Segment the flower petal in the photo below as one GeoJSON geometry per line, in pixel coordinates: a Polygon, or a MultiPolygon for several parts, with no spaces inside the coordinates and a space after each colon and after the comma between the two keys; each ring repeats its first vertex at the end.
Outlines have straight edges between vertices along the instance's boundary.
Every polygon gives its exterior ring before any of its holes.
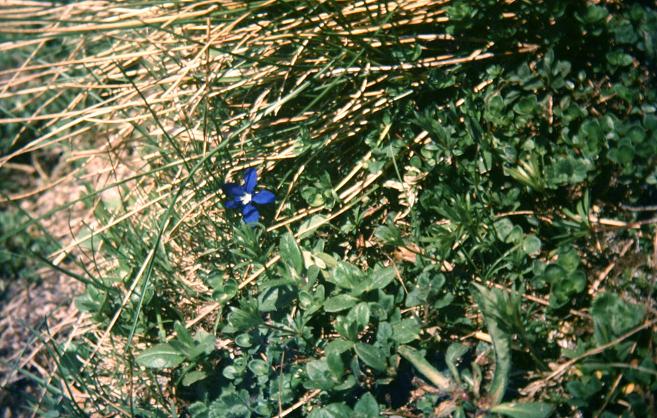
{"type": "Polygon", "coordinates": [[[271,191],[265,190],[261,190],[254,195],[252,199],[255,203],[262,204],[266,204],[273,203],[275,199],[275,195],[271,191]]]}
{"type": "Polygon", "coordinates": [[[238,197],[237,199],[232,199],[225,202],[225,207],[231,209],[235,209],[241,206],[241,202],[238,197]]]}
{"type": "Polygon", "coordinates": [[[257,184],[257,172],[255,168],[250,168],[245,171],[244,175],[244,179],[245,183],[244,188],[245,189],[247,193],[251,193],[252,194],[257,184]]]}
{"type": "Polygon", "coordinates": [[[233,183],[225,183],[222,187],[222,188],[227,195],[231,198],[238,198],[245,194],[246,193],[245,189],[241,186],[237,184],[233,183]]]}
{"type": "Polygon", "coordinates": [[[242,212],[244,221],[248,224],[257,222],[260,216],[260,215],[257,209],[254,205],[249,203],[243,207],[242,212]]]}

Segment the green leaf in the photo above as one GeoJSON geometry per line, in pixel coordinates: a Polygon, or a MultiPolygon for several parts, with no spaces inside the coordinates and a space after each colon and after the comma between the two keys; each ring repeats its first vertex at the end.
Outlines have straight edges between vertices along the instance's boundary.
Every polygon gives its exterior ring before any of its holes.
{"type": "Polygon", "coordinates": [[[258,310],[261,312],[272,312],[280,310],[283,306],[288,306],[295,296],[290,286],[277,286],[267,287],[263,286],[263,288],[258,296],[258,310]]]}
{"type": "Polygon", "coordinates": [[[306,202],[311,206],[316,207],[324,205],[324,199],[322,195],[321,190],[319,190],[315,187],[311,186],[306,186],[301,191],[301,195],[306,202]]]}
{"type": "Polygon", "coordinates": [[[158,344],[144,351],[137,356],[136,360],[138,364],[145,367],[159,369],[176,367],[182,363],[185,357],[170,345],[171,344],[163,343],[162,344],[158,344]]]}
{"type": "Polygon", "coordinates": [[[536,255],[540,253],[541,248],[542,244],[539,238],[532,234],[526,236],[523,242],[523,250],[526,254],[531,255],[536,255]]]}
{"type": "Polygon", "coordinates": [[[449,391],[452,385],[451,380],[446,377],[428,362],[420,352],[408,346],[402,345],[397,350],[400,355],[408,361],[423,375],[437,387],[443,391],[449,391]]]}
{"type": "Polygon", "coordinates": [[[369,392],[367,392],[357,401],[354,407],[355,416],[358,418],[375,418],[380,416],[380,411],[379,406],[374,396],[369,392]]]}
{"type": "Polygon", "coordinates": [[[371,280],[371,284],[369,285],[367,290],[382,289],[388,286],[394,279],[396,275],[394,268],[381,268],[377,265],[370,274],[371,280]]]}
{"type": "Polygon", "coordinates": [[[257,376],[269,375],[269,368],[266,362],[262,360],[258,359],[252,359],[248,364],[248,368],[257,376]]]}
{"type": "Polygon", "coordinates": [[[386,368],[386,359],[382,351],[376,347],[365,343],[358,342],[354,346],[356,353],[361,360],[367,365],[372,368],[379,371],[384,371],[386,368]]]}
{"type": "Polygon", "coordinates": [[[325,351],[327,352],[335,352],[340,354],[353,348],[353,342],[341,339],[335,339],[327,344],[325,351]]]}
{"type": "Polygon", "coordinates": [[[252,339],[250,335],[246,333],[242,334],[239,334],[235,339],[235,343],[240,347],[244,348],[248,348],[252,346],[252,339]]]}
{"type": "Polygon", "coordinates": [[[345,370],[343,361],[339,352],[335,351],[327,351],[326,356],[326,362],[329,370],[333,376],[337,379],[341,379],[343,375],[345,370]]]}
{"type": "Polygon", "coordinates": [[[547,282],[553,284],[557,283],[561,280],[566,276],[566,271],[560,266],[555,264],[551,264],[545,268],[544,275],[547,282]]]}
{"type": "Polygon", "coordinates": [[[521,115],[529,115],[534,112],[537,107],[537,99],[535,95],[528,95],[524,96],[514,105],[513,110],[517,113],[521,115]]]}
{"type": "Polygon", "coordinates": [[[308,418],[349,418],[353,416],[353,411],[343,402],[337,403],[330,404],[323,408],[315,409],[308,415],[308,418]]]}
{"type": "Polygon", "coordinates": [[[457,366],[456,364],[459,360],[469,349],[468,347],[462,344],[458,343],[452,343],[448,348],[445,356],[445,360],[454,380],[460,383],[460,375],[458,372],[457,366]]]}
{"type": "Polygon", "coordinates": [[[368,325],[370,320],[370,311],[369,304],[365,302],[361,302],[354,306],[348,315],[354,319],[361,329],[368,325]]]}
{"type": "Polygon", "coordinates": [[[341,294],[336,296],[330,297],[324,302],[324,310],[331,313],[335,312],[339,312],[348,309],[352,307],[358,303],[359,299],[347,294],[341,294]]]}
{"type": "Polygon", "coordinates": [[[348,390],[356,386],[357,382],[354,376],[352,375],[348,375],[347,377],[342,380],[343,381],[335,386],[334,385],[334,390],[339,391],[343,391],[348,390]]]}
{"type": "Polygon", "coordinates": [[[555,407],[550,404],[537,402],[535,403],[505,403],[497,405],[490,410],[491,412],[501,414],[513,418],[547,418],[553,414],[555,407]]]}
{"type": "Polygon", "coordinates": [[[386,245],[397,246],[402,245],[403,243],[400,230],[391,222],[386,225],[381,225],[376,228],[374,232],[375,236],[386,245]]]}
{"type": "Polygon", "coordinates": [[[451,293],[446,293],[446,294],[434,302],[433,307],[436,309],[441,309],[451,304],[454,299],[454,295],[451,293]]]}
{"type": "Polygon", "coordinates": [[[550,296],[550,306],[554,308],[558,308],[568,303],[578,294],[585,290],[587,281],[585,273],[580,270],[571,274],[563,276],[558,279],[553,279],[550,296]]]}
{"type": "Polygon", "coordinates": [[[588,7],[585,14],[582,16],[576,15],[577,19],[583,23],[592,24],[599,23],[609,15],[608,10],[604,6],[600,6],[591,4],[588,7]]]}
{"type": "Polygon", "coordinates": [[[262,318],[255,312],[251,310],[237,308],[233,307],[227,317],[228,324],[239,330],[245,330],[250,329],[259,325],[262,323],[262,318]]]}
{"type": "Polygon", "coordinates": [[[213,402],[210,405],[209,417],[244,418],[252,417],[250,407],[251,402],[249,394],[246,390],[242,389],[237,391],[233,385],[228,385],[230,386],[222,388],[221,395],[213,402]]]}
{"type": "Polygon", "coordinates": [[[292,268],[297,274],[301,274],[303,270],[303,256],[293,236],[290,232],[286,232],[281,238],[279,247],[280,251],[280,255],[283,262],[292,268]]]}
{"type": "Polygon", "coordinates": [[[363,282],[363,273],[355,266],[344,262],[340,262],[335,269],[333,269],[327,280],[342,288],[351,290],[359,284],[363,282]]]}
{"type": "Polygon", "coordinates": [[[299,239],[303,239],[308,237],[312,235],[315,231],[317,229],[321,226],[327,223],[327,218],[323,215],[318,214],[311,217],[311,218],[306,220],[302,222],[298,230],[299,239]]]}
{"type": "Polygon", "coordinates": [[[188,407],[188,412],[191,418],[209,418],[208,410],[208,406],[203,402],[196,402],[188,407]]]}
{"type": "Polygon", "coordinates": [[[502,218],[494,223],[494,228],[498,236],[502,242],[508,242],[507,239],[511,233],[514,227],[513,223],[507,218],[502,218]]]}
{"type": "Polygon", "coordinates": [[[621,51],[612,51],[607,53],[607,61],[612,65],[616,67],[624,67],[632,64],[632,56],[621,51]]]}
{"type": "Polygon", "coordinates": [[[580,263],[580,257],[573,248],[565,249],[561,248],[557,263],[568,273],[572,273],[576,271],[580,263]]]}
{"type": "Polygon", "coordinates": [[[306,385],[309,388],[315,388],[325,390],[329,390],[335,386],[335,382],[330,378],[331,372],[328,364],[325,359],[320,360],[313,360],[307,363],[305,368],[309,381],[306,385]]]}
{"type": "Polygon", "coordinates": [[[415,318],[408,318],[401,321],[392,324],[393,332],[392,338],[399,344],[405,344],[410,342],[418,338],[421,329],[419,321],[415,318]]]}
{"type": "Polygon", "coordinates": [[[321,252],[313,252],[313,255],[319,259],[329,268],[334,268],[338,266],[338,261],[332,256],[326,253],[319,251],[321,252]]]}
{"type": "Polygon", "coordinates": [[[174,325],[174,329],[176,332],[177,337],[175,338],[185,345],[193,347],[194,345],[194,340],[185,327],[180,321],[175,321],[174,325]]]}
{"type": "Polygon", "coordinates": [[[511,338],[498,323],[498,318],[505,318],[504,312],[508,304],[508,300],[499,289],[489,289],[478,284],[473,284],[478,291],[473,294],[484,316],[488,331],[493,341],[493,345],[495,353],[495,370],[488,390],[490,401],[493,405],[499,404],[503,398],[509,382],[509,375],[511,368],[511,338]]]}
{"type": "Polygon", "coordinates": [[[195,383],[204,379],[207,377],[207,373],[203,371],[192,371],[185,374],[182,380],[182,385],[186,387],[188,387],[195,383]]]}
{"type": "Polygon", "coordinates": [[[621,335],[637,326],[642,322],[645,315],[645,309],[643,306],[625,301],[621,297],[614,293],[607,292],[599,295],[594,299],[591,309],[591,313],[594,323],[594,331],[595,339],[598,344],[604,344],[612,339],[621,335]]]}
{"type": "Polygon", "coordinates": [[[334,327],[339,334],[345,338],[353,341],[357,339],[358,333],[358,325],[354,319],[350,317],[346,316],[338,316],[335,321],[334,327]]]}

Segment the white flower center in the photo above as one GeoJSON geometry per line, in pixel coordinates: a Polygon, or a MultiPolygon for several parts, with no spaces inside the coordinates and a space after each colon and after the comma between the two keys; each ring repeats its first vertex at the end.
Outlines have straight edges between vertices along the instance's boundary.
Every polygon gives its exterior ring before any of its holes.
{"type": "Polygon", "coordinates": [[[252,195],[248,193],[244,193],[240,198],[240,200],[244,206],[250,203],[252,199],[252,195]]]}

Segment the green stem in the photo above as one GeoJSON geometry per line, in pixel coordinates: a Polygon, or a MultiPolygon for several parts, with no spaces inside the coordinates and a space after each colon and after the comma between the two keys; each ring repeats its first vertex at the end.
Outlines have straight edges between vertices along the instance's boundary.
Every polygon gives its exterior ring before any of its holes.
{"type": "Polygon", "coordinates": [[[443,391],[447,392],[451,391],[453,385],[452,381],[437,370],[416,350],[408,346],[402,345],[397,350],[400,355],[411,363],[414,367],[437,387],[443,391]]]}

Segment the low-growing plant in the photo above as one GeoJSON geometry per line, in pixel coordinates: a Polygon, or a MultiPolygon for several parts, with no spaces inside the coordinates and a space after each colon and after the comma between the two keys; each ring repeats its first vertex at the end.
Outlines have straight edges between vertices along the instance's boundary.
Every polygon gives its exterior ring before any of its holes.
{"type": "MultiPolygon", "coordinates": [[[[454,0],[419,2],[277,2],[151,5],[138,20],[136,3],[113,9],[120,17],[108,20],[95,2],[72,6],[61,31],[33,21],[33,34],[82,42],[90,53],[109,45],[92,59],[79,58],[89,75],[77,75],[100,106],[73,110],[84,115],[24,146],[23,154],[39,148],[44,140],[84,139],[92,127],[110,138],[106,150],[115,177],[109,185],[90,184],[83,202],[96,221],[55,254],[79,258],[86,289],[76,303],[94,325],[68,345],[51,349],[59,367],[56,379],[42,379],[48,394],[34,409],[45,414],[222,417],[273,416],[347,417],[402,416],[650,416],[655,406],[655,218],[657,148],[657,99],[654,79],[657,9],[645,3],[566,1],[543,2],[454,0]],[[101,30],[87,39],[73,33],[101,30]]],[[[34,94],[12,81],[7,89],[22,98],[34,94]]],[[[12,29],[18,39],[29,43],[29,32],[12,29]]]]}

